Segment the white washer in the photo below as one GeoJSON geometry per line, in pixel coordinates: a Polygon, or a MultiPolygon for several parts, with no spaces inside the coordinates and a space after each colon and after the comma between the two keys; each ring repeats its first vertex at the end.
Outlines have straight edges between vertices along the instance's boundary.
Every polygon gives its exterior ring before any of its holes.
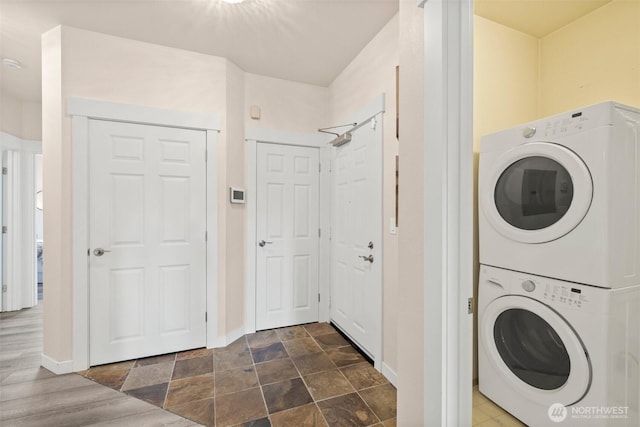
{"type": "Polygon", "coordinates": [[[531,427],[554,425],[564,413],[562,426],[638,426],[640,401],[640,285],[618,289],[606,289],[582,285],[481,265],[479,287],[478,324],[479,391],[531,427]]]}
{"type": "Polygon", "coordinates": [[[640,284],[640,110],[611,102],[604,102],[482,137],[479,164],[479,237],[480,263],[580,283],[609,288],[616,288],[640,284]]]}

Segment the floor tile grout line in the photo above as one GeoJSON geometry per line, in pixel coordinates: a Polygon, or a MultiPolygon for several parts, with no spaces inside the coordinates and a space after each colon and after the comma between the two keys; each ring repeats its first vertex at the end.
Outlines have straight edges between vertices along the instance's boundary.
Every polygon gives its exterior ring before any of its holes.
{"type": "Polygon", "coordinates": [[[177,360],[178,353],[175,353],[174,358],[173,365],[171,371],[171,375],[170,375],[162,405],[162,409],[167,409],[166,405],[168,397],[169,391],[171,388],[171,384],[173,380],[173,375],[174,373],[177,360]]]}
{"type": "MultiPolygon", "coordinates": [[[[260,391],[267,416],[267,418],[271,424],[271,422],[268,405],[267,406],[266,400],[258,374],[256,365],[255,360],[253,357],[253,353],[252,349],[249,344],[248,335],[249,334],[245,334],[245,340],[251,357],[253,369],[257,379],[260,391]]],[[[216,427],[217,425],[217,419],[216,421],[216,427]]]]}
{"type": "MultiPolygon", "coordinates": [[[[304,377],[300,371],[295,363],[293,363],[300,376],[304,384],[312,398],[314,404],[321,416],[327,426],[329,426],[329,423],[324,413],[319,406],[317,401],[311,392],[308,385],[304,379],[304,377]]],[[[318,344],[314,336],[311,335],[307,329],[303,327],[305,330],[313,340],[321,349],[322,353],[326,355],[326,351],[318,344]]],[[[332,360],[331,363],[335,365],[335,364],[332,360]]],[[[325,372],[324,370],[320,372],[325,372]]]]}

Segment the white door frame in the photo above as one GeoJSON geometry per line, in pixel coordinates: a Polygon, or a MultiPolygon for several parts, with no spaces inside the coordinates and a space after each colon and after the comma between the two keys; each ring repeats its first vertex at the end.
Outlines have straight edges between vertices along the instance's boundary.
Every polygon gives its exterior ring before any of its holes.
{"type": "Polygon", "coordinates": [[[88,220],[89,210],[88,160],[89,150],[89,142],[88,131],[89,119],[96,119],[199,130],[206,131],[206,140],[208,157],[207,166],[207,227],[208,231],[207,252],[207,311],[210,315],[207,324],[207,347],[211,347],[219,341],[217,323],[217,202],[218,183],[217,174],[217,138],[220,127],[220,118],[216,116],[115,103],[79,98],[69,98],[66,113],[72,116],[72,187],[73,245],[72,260],[73,294],[73,350],[72,371],[79,371],[89,369],[89,260],[88,256],[89,228],[88,220]]]}
{"type": "Polygon", "coordinates": [[[42,145],[40,141],[24,140],[13,135],[0,131],[0,150],[9,154],[6,159],[10,162],[7,173],[4,177],[7,183],[6,194],[1,195],[8,202],[4,209],[7,232],[4,236],[5,246],[4,259],[5,257],[4,271],[0,272],[7,281],[1,283],[7,286],[7,291],[0,296],[0,311],[13,311],[37,305],[36,274],[35,199],[36,190],[35,175],[35,155],[42,153],[42,145]]]}
{"type": "Polygon", "coordinates": [[[424,131],[425,144],[424,157],[425,178],[424,257],[424,396],[423,417],[425,425],[471,425],[472,333],[472,315],[467,313],[467,300],[472,296],[473,268],[473,115],[473,0],[418,0],[418,5],[424,6],[424,131]]]}
{"type": "Polygon", "coordinates": [[[246,241],[245,286],[245,316],[244,320],[245,334],[256,332],[256,250],[257,232],[256,228],[257,214],[257,143],[266,143],[319,148],[321,165],[320,178],[319,222],[322,232],[320,237],[319,260],[319,291],[321,298],[319,305],[319,321],[329,321],[330,269],[330,249],[329,245],[330,217],[330,157],[329,142],[332,138],[326,134],[297,132],[248,127],[244,130],[247,144],[245,152],[246,160],[246,197],[245,205],[247,217],[246,241]]]}

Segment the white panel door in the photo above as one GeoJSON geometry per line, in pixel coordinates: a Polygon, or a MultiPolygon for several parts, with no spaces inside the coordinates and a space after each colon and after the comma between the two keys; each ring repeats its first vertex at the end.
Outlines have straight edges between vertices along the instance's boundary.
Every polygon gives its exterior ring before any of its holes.
{"type": "Polygon", "coordinates": [[[206,282],[206,251],[205,242],[206,220],[206,172],[205,163],[206,133],[199,131],[105,121],[89,120],[90,188],[89,192],[90,262],[90,364],[95,365],[200,347],[206,345],[206,282]]]}
{"type": "Polygon", "coordinates": [[[257,143],[257,198],[256,287],[256,329],[259,330],[318,321],[319,198],[319,149],[315,148],[257,143]]]}
{"type": "Polygon", "coordinates": [[[374,359],[379,350],[382,318],[382,270],[382,131],[381,120],[377,120],[377,127],[370,124],[364,125],[352,133],[352,142],[333,149],[332,174],[331,293],[330,317],[332,321],[374,359]]]}

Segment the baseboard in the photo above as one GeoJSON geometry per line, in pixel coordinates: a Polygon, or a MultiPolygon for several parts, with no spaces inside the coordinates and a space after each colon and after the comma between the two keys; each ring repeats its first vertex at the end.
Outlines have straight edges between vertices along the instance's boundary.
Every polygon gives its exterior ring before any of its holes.
{"type": "Polygon", "coordinates": [[[386,377],[389,382],[397,388],[397,375],[395,371],[384,362],[382,362],[381,367],[381,373],[386,377]]]}
{"type": "Polygon", "coordinates": [[[67,374],[73,372],[73,361],[69,360],[60,362],[42,353],[41,356],[41,366],[47,369],[57,375],[67,374]]]}
{"type": "Polygon", "coordinates": [[[230,344],[234,342],[238,339],[245,335],[245,331],[244,327],[240,327],[242,328],[237,328],[237,329],[230,332],[226,335],[226,342],[225,346],[230,344]]]}
{"type": "Polygon", "coordinates": [[[244,328],[238,328],[223,336],[218,336],[212,346],[206,346],[209,348],[218,348],[225,347],[232,343],[243,336],[245,332],[244,328]]]}

